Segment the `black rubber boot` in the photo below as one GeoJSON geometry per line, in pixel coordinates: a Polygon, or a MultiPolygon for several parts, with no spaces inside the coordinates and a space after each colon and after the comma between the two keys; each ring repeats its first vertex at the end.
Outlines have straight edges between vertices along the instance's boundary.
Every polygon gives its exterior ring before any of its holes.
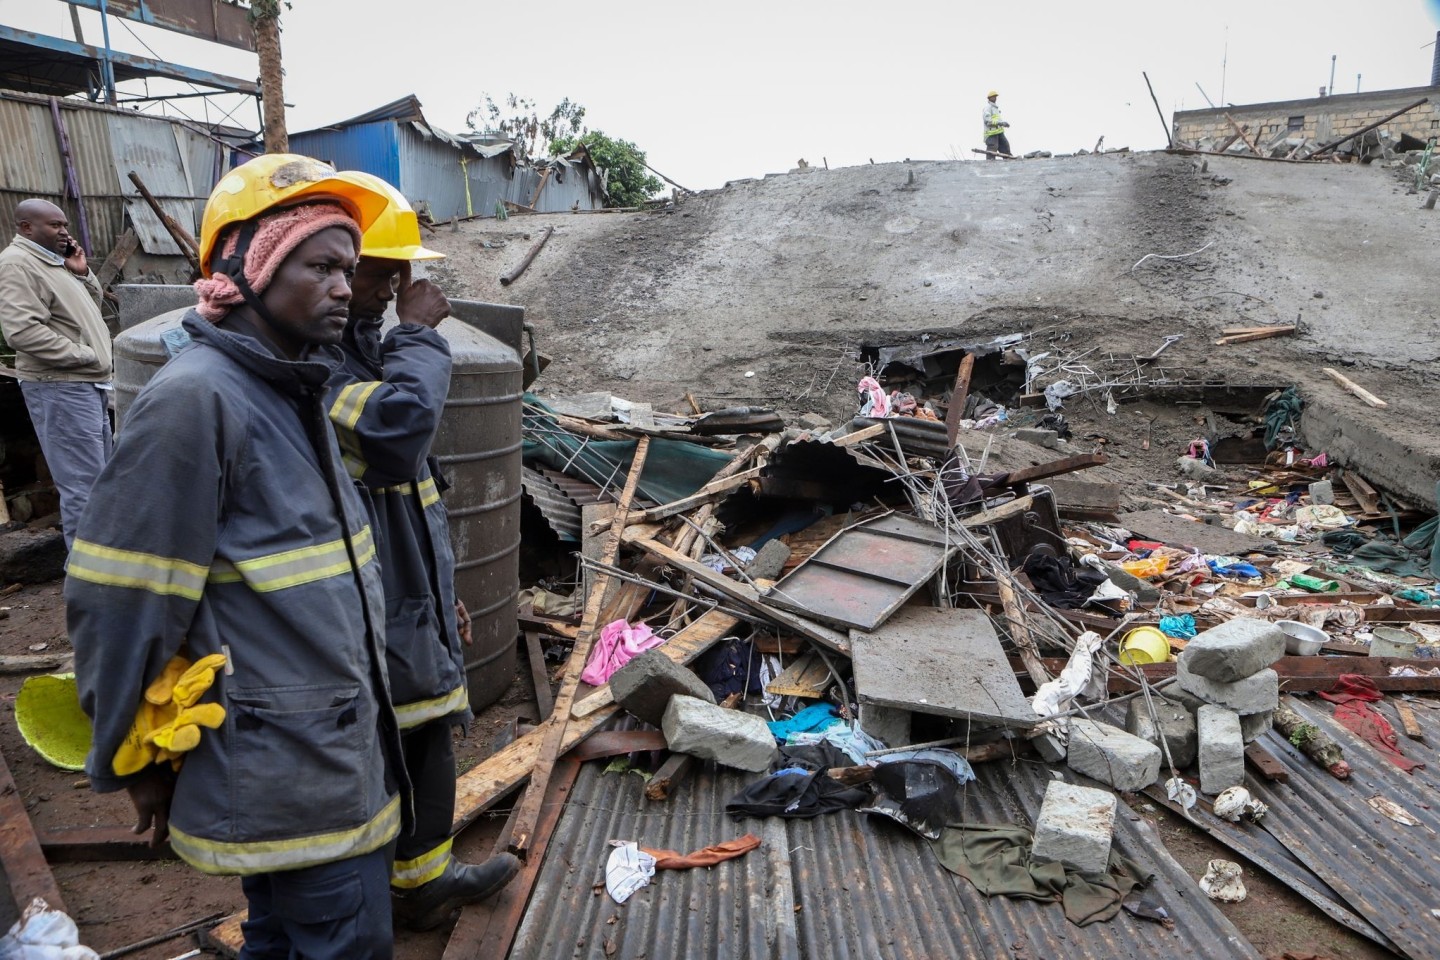
{"type": "Polygon", "coordinates": [[[440,876],[417,888],[402,892],[396,891],[392,901],[395,921],[409,929],[420,931],[432,929],[446,921],[453,912],[467,904],[477,902],[493,895],[505,886],[520,871],[521,863],[513,854],[501,853],[480,864],[468,864],[452,858],[440,876]]]}

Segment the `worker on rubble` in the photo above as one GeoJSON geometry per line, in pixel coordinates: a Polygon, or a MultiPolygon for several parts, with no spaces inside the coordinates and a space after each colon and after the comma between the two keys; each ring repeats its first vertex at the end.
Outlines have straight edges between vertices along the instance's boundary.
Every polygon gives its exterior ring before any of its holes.
{"type": "Polygon", "coordinates": [[[341,172],[340,177],[388,196],[388,209],[365,231],[337,367],[330,383],[330,414],[351,477],[367,491],[385,588],[387,657],[392,698],[401,730],[406,766],[414,786],[415,804],[398,841],[391,877],[396,921],[416,929],[429,929],[445,921],[455,909],[498,892],[519,870],[519,860],[506,852],[477,865],[459,862],[451,854],[456,768],[452,730],[471,721],[462,643],[471,643],[469,618],[454,589],[455,562],[449,538],[448,517],[441,495],[446,485],[430,452],[449,387],[451,356],[447,339],[435,329],[449,314],[449,302],[433,282],[412,278],[411,264],[444,256],[422,246],[417,217],[404,197],[383,179],[361,172],[341,172]],[[382,315],[393,300],[399,324],[382,337],[382,315]]]}
{"type": "Polygon", "coordinates": [[[991,89],[987,95],[987,103],[983,112],[983,120],[987,160],[993,160],[1000,156],[1009,157],[1011,153],[1011,148],[1005,133],[1010,124],[1002,119],[1000,110],[997,104],[998,91],[991,89]]]}
{"type": "Polygon", "coordinates": [[[65,591],[81,701],[95,728],[86,770],[96,791],[128,790],[143,830],[205,874],[240,875],[248,904],[242,959],[385,960],[393,955],[389,867],[407,783],[384,661],[384,599],[374,539],[361,496],[349,481],[329,418],[326,389],[333,368],[317,358],[317,347],[342,339],[362,232],[384,211],[389,198],[335,175],[331,167],[306,157],[272,153],[237,167],[216,184],[203,214],[197,304],[182,321],[192,343],[160,370],[132,403],[115,453],[98,479],[71,552],[65,591]]]}

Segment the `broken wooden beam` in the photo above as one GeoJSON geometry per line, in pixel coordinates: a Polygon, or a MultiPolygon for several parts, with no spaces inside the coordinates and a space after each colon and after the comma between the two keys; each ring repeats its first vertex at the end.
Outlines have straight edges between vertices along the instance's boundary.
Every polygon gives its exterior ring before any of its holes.
{"type": "Polygon", "coordinates": [[[199,247],[195,239],[172,217],[162,208],[158,200],[154,197],[136,172],[132,170],[128,173],[128,177],[146,203],[159,219],[195,272],[200,273],[199,247]]]}
{"type": "Polygon", "coordinates": [[[1342,482],[1366,512],[1368,514],[1375,514],[1380,512],[1381,506],[1378,491],[1359,474],[1351,470],[1344,470],[1341,475],[1342,482]]]}
{"type": "Polygon", "coordinates": [[[647,784],[644,791],[648,800],[661,801],[668,799],[679,785],[687,778],[697,761],[692,755],[676,753],[670,756],[657,770],[647,784]]]}
{"type": "MultiPolygon", "coordinates": [[[[665,504],[632,513],[628,519],[629,523],[648,523],[684,513],[713,502],[759,478],[764,467],[756,467],[725,478],[711,481],[694,494],[665,504]]],[[[602,520],[591,524],[592,533],[605,528],[609,523],[602,520]]]]}
{"type": "Polygon", "coordinates": [[[1350,140],[1363,135],[1406,113],[1419,107],[1428,102],[1428,98],[1421,98],[1415,102],[1345,136],[1320,146],[1310,153],[1307,159],[1313,159],[1342,145],[1350,140]]]}
{"type": "Polygon", "coordinates": [[[158,847],[153,846],[149,837],[135,834],[129,827],[109,826],[89,827],[37,828],[36,835],[47,860],[52,863],[137,861],[176,859],[167,841],[158,847]]]}
{"type": "Polygon", "coordinates": [[[1408,738],[1422,742],[1426,739],[1424,732],[1418,721],[1412,706],[1403,700],[1397,699],[1393,703],[1401,723],[1402,729],[1408,738]]]}
{"type": "Polygon", "coordinates": [[[1242,140],[1255,156],[1264,156],[1257,146],[1255,141],[1248,136],[1245,129],[1227,113],[1224,113],[1225,118],[1237,132],[1242,140]]]}
{"type": "Polygon", "coordinates": [[[1379,409],[1388,408],[1389,404],[1353,381],[1332,367],[1325,367],[1321,370],[1344,390],[1357,397],[1370,406],[1379,409]]]}
{"type": "MultiPolygon", "coordinates": [[[[1390,668],[1407,666],[1419,670],[1427,670],[1435,666],[1434,660],[1372,657],[1287,656],[1271,665],[1278,674],[1281,693],[1302,693],[1330,690],[1341,674],[1358,674],[1369,677],[1381,692],[1425,692],[1440,693],[1440,676],[1390,676],[1390,668]]],[[[1175,676],[1176,666],[1174,662],[1137,666],[1151,683],[1175,676]]],[[[1123,693],[1138,689],[1138,684],[1124,674],[1112,673],[1109,679],[1108,690],[1112,693],[1123,693]]],[[[1046,659],[1045,664],[1052,669],[1063,667],[1064,660],[1046,659]]]]}
{"type": "Polygon", "coordinates": [[[1107,464],[1109,459],[1104,455],[1096,453],[1076,455],[1012,471],[998,481],[999,485],[1012,487],[1060,475],[1107,464]]]}
{"type": "Polygon", "coordinates": [[[953,449],[956,444],[960,422],[964,417],[964,410],[968,396],[975,358],[973,353],[966,353],[959,364],[945,418],[948,446],[953,449]]]}
{"type": "Polygon", "coordinates": [[[1290,778],[1288,769],[1257,741],[1246,745],[1244,753],[1246,763],[1267,780],[1273,782],[1288,783],[1290,778]]]}
{"type": "Polygon", "coordinates": [[[553,711],[554,701],[548,672],[546,668],[543,651],[539,642],[538,633],[526,629],[523,635],[537,706],[538,716],[543,717],[547,716],[553,711]]]}
{"type": "Polygon", "coordinates": [[[1226,333],[1213,342],[1217,345],[1226,345],[1249,342],[1294,334],[1298,331],[1296,325],[1284,325],[1260,329],[1256,329],[1232,334],[1226,333]]]}
{"type": "Polygon", "coordinates": [[[540,237],[535,241],[520,262],[512,269],[500,277],[501,286],[508,286],[517,280],[528,268],[538,255],[541,249],[555,231],[554,226],[547,226],[541,233],[540,237]]]}
{"type": "Polygon", "coordinates": [[[0,753],[0,869],[3,873],[18,914],[23,912],[36,897],[43,898],[52,909],[68,913],[60,889],[50,868],[25,807],[23,796],[19,790],[4,759],[0,753]]]}

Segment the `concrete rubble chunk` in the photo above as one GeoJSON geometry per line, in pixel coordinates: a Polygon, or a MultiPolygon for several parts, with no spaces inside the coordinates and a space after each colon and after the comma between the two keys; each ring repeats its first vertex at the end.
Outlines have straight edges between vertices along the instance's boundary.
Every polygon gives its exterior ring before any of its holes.
{"type": "Polygon", "coordinates": [[[1014,431],[1014,438],[1018,440],[1049,448],[1055,448],[1060,440],[1057,431],[1048,429],[1028,428],[1023,428],[1014,431]]]}
{"type": "Polygon", "coordinates": [[[1252,618],[1235,618],[1200,633],[1189,642],[1178,658],[1190,673],[1211,680],[1229,683],[1240,681],[1257,674],[1285,655],[1285,634],[1271,622],[1252,618]]]}
{"type": "Polygon", "coordinates": [[[1197,711],[1200,788],[1205,795],[1216,795],[1231,787],[1242,785],[1244,777],[1244,741],[1241,728],[1241,718],[1237,713],[1223,707],[1207,704],[1197,711]]]}
{"type": "Polygon", "coordinates": [[[775,740],[764,720],[739,710],[727,709],[694,697],[679,695],[671,698],[662,720],[661,728],[671,750],[714,761],[722,765],[752,772],[765,772],[779,753],[775,740]]]}
{"type": "Polygon", "coordinates": [[[791,555],[791,548],[776,538],[764,544],[753,559],[746,567],[746,574],[752,579],[761,579],[774,580],[778,579],[791,555]]]}
{"type": "Polygon", "coordinates": [[[1117,802],[1115,795],[1107,791],[1052,780],[1048,785],[1035,828],[1031,859],[1041,863],[1057,862],[1083,874],[1105,873],[1108,866],[1117,802]]]}
{"type": "Polygon", "coordinates": [[[1152,784],[1158,779],[1162,759],[1159,747],[1114,726],[1081,718],[1073,718],[1070,722],[1067,762],[1071,769],[1123,791],[1134,792],[1152,784]]]}
{"type": "Polygon", "coordinates": [[[1196,723],[1192,711],[1181,705],[1167,702],[1155,696],[1154,703],[1156,715],[1153,719],[1142,697],[1131,700],[1127,712],[1126,730],[1130,733],[1157,746],[1161,745],[1162,736],[1168,747],[1171,759],[1176,767],[1189,767],[1196,759],[1197,742],[1196,723]]]}
{"type": "Polygon", "coordinates": [[[711,704],[715,703],[714,695],[699,677],[686,667],[676,663],[657,648],[645,652],[634,658],[611,677],[609,684],[611,692],[620,706],[635,717],[655,726],[660,726],[671,697],[677,695],[689,696],[711,704]]]}
{"type": "Polygon", "coordinates": [[[1274,710],[1240,717],[1243,742],[1247,745],[1263,736],[1273,725],[1274,710]]]}
{"type": "Polygon", "coordinates": [[[1254,675],[1235,682],[1221,682],[1202,677],[1190,671],[1185,660],[1181,658],[1177,664],[1177,684],[1181,689],[1194,695],[1211,704],[1219,705],[1246,716],[1274,710],[1278,703],[1278,676],[1273,669],[1265,669],[1254,675]]]}

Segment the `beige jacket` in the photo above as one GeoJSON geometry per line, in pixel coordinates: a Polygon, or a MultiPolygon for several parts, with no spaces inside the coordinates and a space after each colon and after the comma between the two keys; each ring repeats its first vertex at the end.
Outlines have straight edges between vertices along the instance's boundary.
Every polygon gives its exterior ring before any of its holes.
{"type": "Polygon", "coordinates": [[[112,378],[111,340],[99,307],[103,293],[93,271],[80,279],[62,264],[53,263],[16,237],[0,254],[0,330],[16,357],[15,365],[19,380],[105,382],[112,378]]]}

